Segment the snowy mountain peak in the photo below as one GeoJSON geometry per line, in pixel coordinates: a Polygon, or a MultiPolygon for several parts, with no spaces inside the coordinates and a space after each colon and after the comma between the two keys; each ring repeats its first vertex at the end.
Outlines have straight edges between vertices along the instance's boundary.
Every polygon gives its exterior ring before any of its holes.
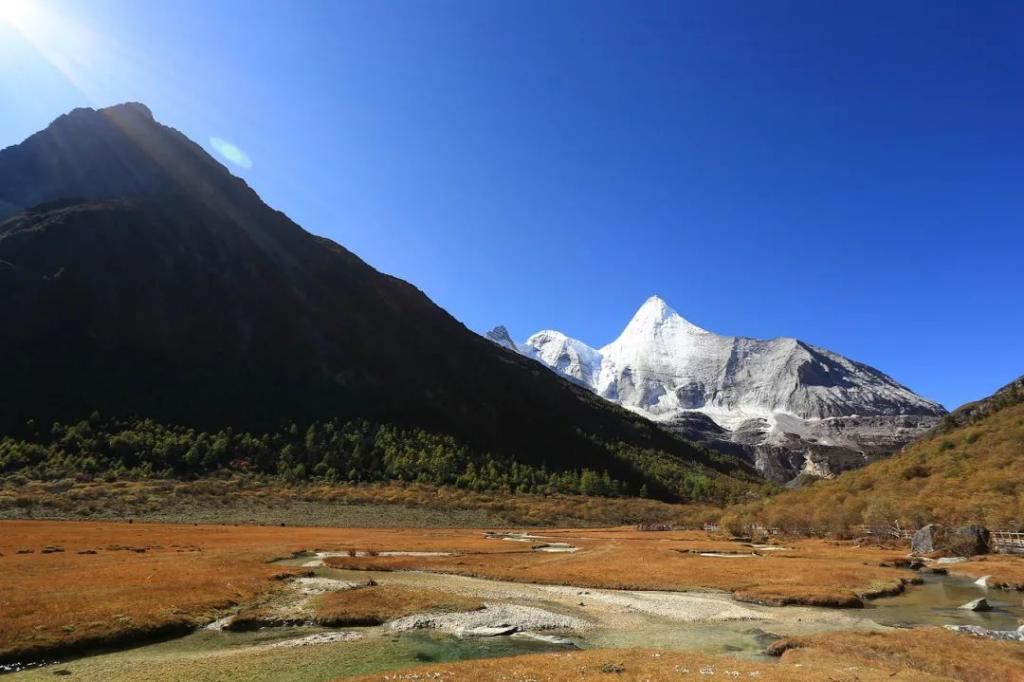
{"type": "Polygon", "coordinates": [[[595,349],[558,331],[544,330],[529,337],[522,348],[528,354],[559,372],[592,387],[596,384],[602,365],[602,355],[595,349]]]}
{"type": "MultiPolygon", "coordinates": [[[[919,396],[881,372],[826,350],[786,336],[769,340],[717,335],[688,322],[658,296],[651,296],[641,305],[617,339],[599,350],[557,331],[547,330],[536,333],[517,349],[605,398],[665,424],[695,424],[708,419],[742,443],[742,447],[766,447],[767,457],[779,459],[778,448],[822,448],[847,461],[864,461],[868,439],[900,445],[945,414],[943,407],[919,396]],[[842,423],[843,434],[824,433],[842,423]]],[[[797,464],[772,461],[758,467],[779,475],[795,475],[797,464]]],[[[833,462],[822,470],[836,470],[840,465],[833,462]]]]}
{"type": "Polygon", "coordinates": [[[706,335],[710,333],[685,319],[662,299],[655,295],[647,299],[640,307],[620,335],[618,339],[604,349],[640,344],[646,345],[660,338],[683,335],[688,336],[706,335]]]}

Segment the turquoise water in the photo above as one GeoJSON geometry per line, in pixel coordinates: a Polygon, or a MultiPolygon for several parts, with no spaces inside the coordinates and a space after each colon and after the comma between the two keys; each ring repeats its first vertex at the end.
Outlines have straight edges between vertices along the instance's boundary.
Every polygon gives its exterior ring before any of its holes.
{"type": "Polygon", "coordinates": [[[1018,619],[1024,618],[1024,607],[1020,593],[979,587],[969,578],[925,575],[923,585],[910,586],[902,595],[875,600],[869,603],[863,615],[881,624],[896,626],[936,625],[975,625],[998,630],[1010,630],[1018,628],[1018,619]],[[974,612],[957,608],[966,603],[983,596],[994,609],[988,612],[974,612]]]}

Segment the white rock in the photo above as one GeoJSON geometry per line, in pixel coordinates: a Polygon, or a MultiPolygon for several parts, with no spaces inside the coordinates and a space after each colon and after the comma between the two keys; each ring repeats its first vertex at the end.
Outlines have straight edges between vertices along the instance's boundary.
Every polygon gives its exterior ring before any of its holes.
{"type": "Polygon", "coordinates": [[[959,608],[961,609],[980,612],[981,611],[990,611],[991,607],[985,598],[978,598],[960,606],[959,608]]]}

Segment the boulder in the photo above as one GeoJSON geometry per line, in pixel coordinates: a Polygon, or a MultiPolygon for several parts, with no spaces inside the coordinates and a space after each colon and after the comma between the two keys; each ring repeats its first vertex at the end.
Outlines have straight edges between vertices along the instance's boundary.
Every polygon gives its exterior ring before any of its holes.
{"type": "Polygon", "coordinates": [[[990,611],[991,607],[985,598],[978,598],[959,607],[961,609],[978,612],[983,611],[990,611]]]}
{"type": "Polygon", "coordinates": [[[916,531],[911,542],[912,554],[930,554],[934,552],[941,552],[948,555],[967,556],[990,553],[991,549],[991,537],[988,530],[979,526],[967,526],[955,529],[949,529],[937,524],[929,524],[916,531]]]}
{"type": "Polygon", "coordinates": [[[911,549],[914,554],[928,554],[937,551],[940,538],[944,533],[944,528],[937,524],[927,524],[914,533],[911,544],[911,549]]]}
{"type": "Polygon", "coordinates": [[[991,534],[986,528],[972,525],[957,529],[954,536],[951,540],[959,551],[958,553],[969,556],[971,555],[986,554],[990,553],[992,548],[991,541],[991,534]]]}

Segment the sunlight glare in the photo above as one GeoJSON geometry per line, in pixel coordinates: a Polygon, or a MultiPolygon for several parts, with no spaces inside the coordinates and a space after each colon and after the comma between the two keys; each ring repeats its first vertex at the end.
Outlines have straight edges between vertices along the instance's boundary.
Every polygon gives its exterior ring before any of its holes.
{"type": "Polygon", "coordinates": [[[32,21],[37,9],[35,0],[0,0],[0,22],[10,24],[16,28],[21,29],[32,21]]]}

